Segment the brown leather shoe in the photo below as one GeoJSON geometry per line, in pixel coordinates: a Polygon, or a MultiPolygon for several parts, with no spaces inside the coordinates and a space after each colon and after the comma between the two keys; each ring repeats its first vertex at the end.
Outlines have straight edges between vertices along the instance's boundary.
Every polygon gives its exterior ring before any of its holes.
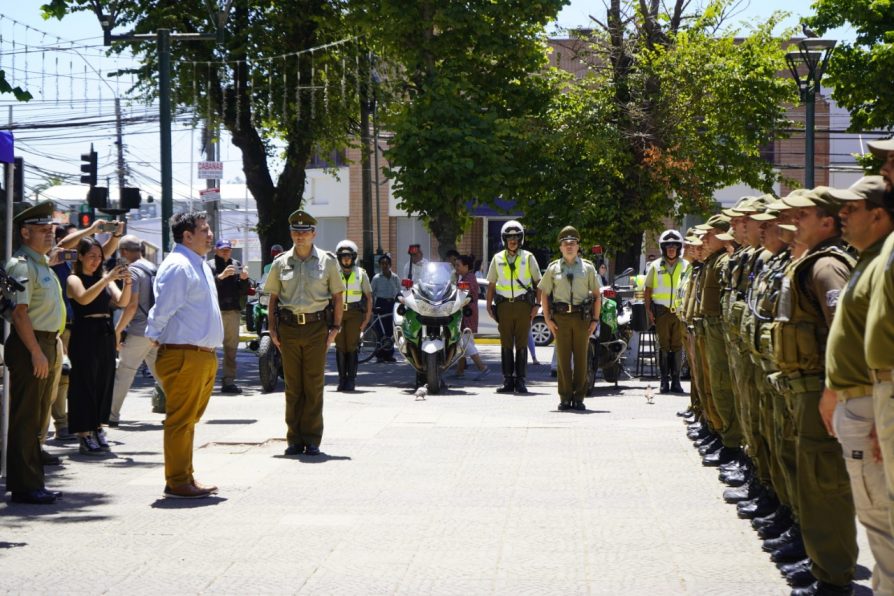
{"type": "Polygon", "coordinates": [[[204,498],[210,496],[210,492],[206,490],[198,488],[191,483],[188,483],[174,487],[166,486],[164,490],[164,496],[168,498],[193,499],[204,498]]]}
{"type": "Polygon", "coordinates": [[[216,494],[218,491],[218,487],[214,485],[205,485],[199,482],[194,479],[191,484],[197,489],[201,491],[205,491],[211,494],[216,494]]]}

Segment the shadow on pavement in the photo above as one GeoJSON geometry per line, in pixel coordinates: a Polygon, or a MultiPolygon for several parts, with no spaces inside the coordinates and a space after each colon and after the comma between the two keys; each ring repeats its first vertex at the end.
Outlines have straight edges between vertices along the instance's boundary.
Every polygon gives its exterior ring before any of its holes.
{"type": "Polygon", "coordinates": [[[159,498],[150,505],[154,509],[164,509],[168,510],[183,509],[192,509],[204,507],[215,506],[228,500],[226,498],[214,495],[202,498],[190,499],[180,499],[163,497],[159,498]]]}
{"type": "MultiPolygon", "coordinates": [[[[111,467],[123,468],[142,467],[156,467],[163,466],[163,462],[137,461],[130,457],[120,457],[111,462],[111,467]]],[[[158,455],[156,453],[152,455],[158,455]]]]}
{"type": "Polygon", "coordinates": [[[282,454],[274,455],[273,457],[278,459],[295,460],[304,463],[316,464],[323,463],[330,461],[350,461],[353,459],[349,456],[340,456],[327,454],[321,451],[320,455],[316,456],[303,455],[289,456],[282,454]]]}
{"type": "Polygon", "coordinates": [[[0,549],[9,549],[23,547],[27,546],[27,543],[21,542],[14,543],[10,542],[0,541],[0,549]]]}
{"type": "Polygon", "coordinates": [[[2,516],[6,518],[32,518],[40,516],[55,516],[61,513],[66,515],[55,517],[48,517],[47,521],[58,523],[71,523],[109,520],[112,516],[98,515],[74,515],[79,511],[85,511],[89,508],[103,506],[109,501],[107,495],[101,493],[71,492],[66,491],[61,498],[57,499],[54,504],[44,505],[36,505],[8,502],[6,508],[2,510],[2,516]]]}
{"type": "Polygon", "coordinates": [[[257,423],[257,419],[214,419],[210,420],[203,420],[202,422],[206,424],[229,425],[244,425],[257,423]]]}
{"type": "Polygon", "coordinates": [[[163,424],[159,423],[137,422],[126,423],[122,422],[119,427],[115,428],[112,432],[122,431],[129,432],[134,432],[157,431],[163,429],[163,424]]]}

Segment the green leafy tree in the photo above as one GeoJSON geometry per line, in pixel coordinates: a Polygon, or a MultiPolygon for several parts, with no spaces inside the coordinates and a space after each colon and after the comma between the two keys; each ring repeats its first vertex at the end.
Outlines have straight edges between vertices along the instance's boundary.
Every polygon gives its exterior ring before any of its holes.
{"type": "Polygon", "coordinates": [[[18,86],[14,87],[7,81],[4,69],[0,71],[0,94],[13,94],[18,101],[26,102],[33,98],[31,93],[18,86]]]}
{"type": "Polygon", "coordinates": [[[610,1],[604,20],[595,19],[596,28],[581,37],[576,56],[588,65],[588,70],[555,105],[544,134],[544,163],[529,194],[523,198],[526,214],[551,235],[568,222],[579,226],[586,243],[602,243],[618,254],[617,266],[635,265],[644,231],[662,229],[662,219],[711,209],[715,190],[740,181],[768,192],[778,176],[760,152],[786,129],[785,104],[796,102],[796,89],[791,80],[778,75],[786,69],[781,41],[770,34],[779,17],[772,18],[741,39],[735,31],[721,28],[732,4],[725,2],[714,3],[701,13],[686,13],[686,0],[676,0],[664,14],[658,2],[610,1]]]}
{"type": "Polygon", "coordinates": [[[565,0],[371,0],[358,15],[369,31],[371,44],[395,73],[386,77],[385,91],[391,95],[382,112],[383,128],[393,134],[386,153],[399,207],[421,217],[438,242],[442,257],[452,247],[471,223],[469,205],[494,203],[499,197],[515,198],[529,173],[530,133],[547,109],[555,91],[547,72],[544,26],[555,17],[565,0]]]}
{"type": "Polygon", "coordinates": [[[894,73],[894,4],[889,0],[816,0],[812,6],[816,14],[805,21],[819,33],[850,24],[858,33],[854,41],[839,43],[833,52],[826,75],[826,84],[832,87],[832,97],[837,103],[850,111],[851,117],[849,129],[853,131],[894,127],[894,96],[890,93],[892,77],[894,73]]]}
{"type": "MultiPolygon", "coordinates": [[[[354,43],[336,44],[321,52],[295,54],[347,38],[345,1],[303,0],[296,2],[234,2],[225,25],[224,43],[172,41],[172,109],[189,107],[213,127],[223,124],[241,153],[245,181],[257,204],[263,258],[267,261],[271,244],[290,245],[287,216],[302,204],[308,161],[317,150],[324,155],[335,149],[343,149],[357,131],[357,49],[354,43]]],[[[163,27],[179,33],[214,32],[208,1],[202,0],[159,2],[152,0],[52,0],[43,6],[45,17],[63,18],[68,12],[87,10],[111,16],[116,32],[152,33],[163,27]]],[[[135,92],[150,100],[158,95],[158,59],[156,43],[144,41],[129,44],[141,61],[135,92]]],[[[124,51],[124,45],[117,41],[111,51],[124,51]]]]}

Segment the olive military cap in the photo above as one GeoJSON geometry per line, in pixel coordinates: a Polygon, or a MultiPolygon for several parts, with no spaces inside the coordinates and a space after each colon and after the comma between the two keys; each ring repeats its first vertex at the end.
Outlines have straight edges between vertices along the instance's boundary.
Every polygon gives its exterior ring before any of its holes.
{"type": "Polygon", "coordinates": [[[739,199],[733,207],[721,210],[721,213],[731,218],[734,217],[742,217],[757,211],[754,204],[758,197],[753,197],[747,196],[739,199]]]}
{"type": "Polygon", "coordinates": [[[32,205],[26,203],[22,203],[22,210],[14,216],[14,223],[19,226],[28,224],[37,225],[53,224],[57,223],[53,217],[55,206],[55,202],[48,200],[32,205]]]}
{"type": "Polygon", "coordinates": [[[578,231],[575,227],[571,226],[565,226],[560,232],[558,236],[558,240],[560,243],[567,240],[573,240],[580,241],[580,235],[578,231]]]}
{"type": "Polygon", "coordinates": [[[714,229],[724,231],[728,231],[730,226],[730,218],[722,214],[715,214],[704,223],[696,226],[697,229],[708,231],[714,229]]]}
{"type": "Polygon", "coordinates": [[[834,190],[827,186],[819,186],[804,194],[796,197],[787,197],[785,201],[794,207],[822,207],[834,210],[838,209],[842,206],[843,201],[835,197],[830,191],[834,190]]]}
{"type": "Polygon", "coordinates": [[[763,211],[758,213],[751,214],[750,217],[752,220],[761,221],[769,221],[773,220],[777,218],[780,210],[776,209],[768,208],[763,211]]]}
{"type": "Polygon", "coordinates": [[[299,209],[290,214],[289,218],[290,230],[293,231],[314,231],[317,223],[316,219],[305,211],[299,209]]]}
{"type": "Polygon", "coordinates": [[[868,143],[868,147],[873,155],[878,158],[887,159],[888,154],[894,150],[894,135],[885,139],[881,139],[874,141],[868,143]]]}
{"type": "Polygon", "coordinates": [[[697,236],[693,235],[689,235],[684,238],[684,243],[693,246],[702,246],[703,244],[702,240],[697,236]]]}
{"type": "Polygon", "coordinates": [[[886,186],[884,178],[878,174],[873,176],[866,176],[861,178],[847,189],[840,189],[834,188],[830,189],[830,194],[841,201],[853,201],[864,200],[876,207],[886,207],[885,202],[886,186]]]}

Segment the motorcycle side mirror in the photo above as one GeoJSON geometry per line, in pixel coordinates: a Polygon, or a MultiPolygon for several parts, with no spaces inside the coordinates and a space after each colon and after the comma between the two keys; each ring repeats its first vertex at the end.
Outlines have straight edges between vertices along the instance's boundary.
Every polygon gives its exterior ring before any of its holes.
{"type": "Polygon", "coordinates": [[[634,272],[634,268],[630,267],[628,267],[628,268],[618,275],[617,278],[627,277],[628,276],[634,272]]]}
{"type": "Polygon", "coordinates": [[[469,282],[467,281],[460,281],[457,283],[457,287],[459,290],[468,292],[470,290],[471,286],[469,282]]]}
{"type": "Polygon", "coordinates": [[[402,279],[401,282],[402,287],[406,289],[411,289],[413,286],[413,281],[410,279],[402,279]]]}

